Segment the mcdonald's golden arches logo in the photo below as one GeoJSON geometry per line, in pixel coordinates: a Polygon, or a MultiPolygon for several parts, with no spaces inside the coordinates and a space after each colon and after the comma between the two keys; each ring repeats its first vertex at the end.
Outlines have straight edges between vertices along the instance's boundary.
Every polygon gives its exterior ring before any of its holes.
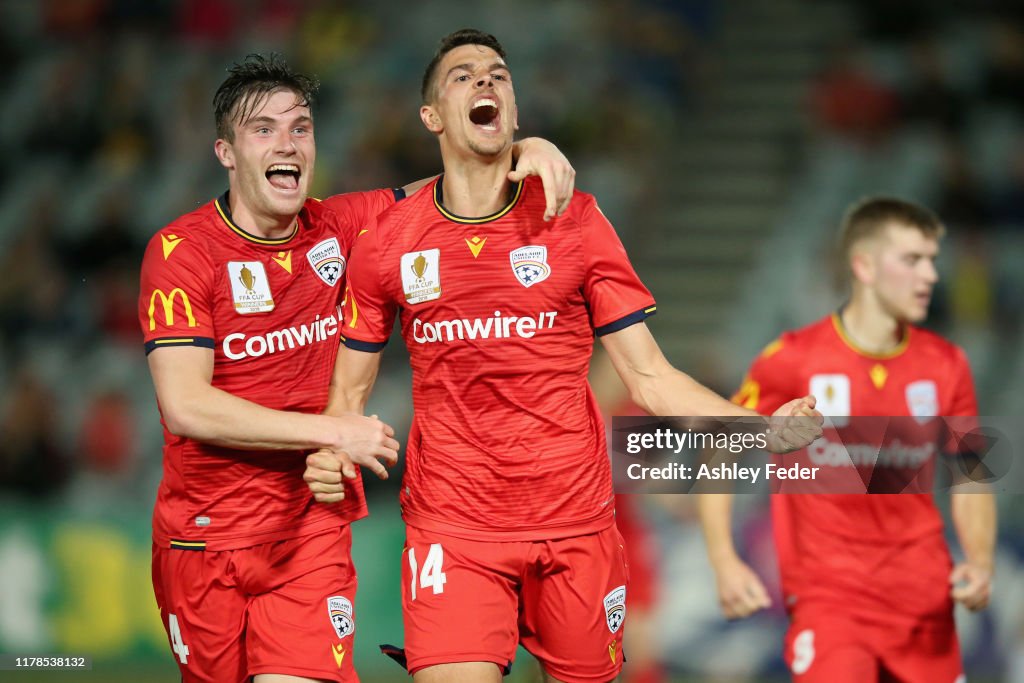
{"type": "Polygon", "coordinates": [[[175,288],[166,294],[162,289],[156,288],[151,295],[148,311],[149,323],[149,331],[155,330],[156,324],[155,315],[157,297],[161,300],[165,327],[174,327],[174,302],[180,295],[188,327],[198,327],[193,313],[188,295],[180,288],[175,288]]]}

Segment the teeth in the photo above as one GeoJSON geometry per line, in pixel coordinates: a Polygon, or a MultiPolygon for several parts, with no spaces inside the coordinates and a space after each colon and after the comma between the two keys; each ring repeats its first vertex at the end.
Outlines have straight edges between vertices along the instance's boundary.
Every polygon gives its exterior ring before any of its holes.
{"type": "Polygon", "coordinates": [[[299,169],[297,165],[287,164],[276,164],[271,166],[268,170],[268,172],[272,172],[279,171],[299,173],[299,169]]]}
{"type": "Polygon", "coordinates": [[[474,103],[472,108],[475,109],[479,107],[486,106],[497,108],[497,103],[493,100],[488,98],[484,98],[474,103]]]}

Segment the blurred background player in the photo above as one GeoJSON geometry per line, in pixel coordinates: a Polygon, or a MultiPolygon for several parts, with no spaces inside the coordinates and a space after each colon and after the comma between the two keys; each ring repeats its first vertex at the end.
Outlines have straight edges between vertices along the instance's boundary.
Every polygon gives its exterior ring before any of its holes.
{"type": "MultiPolygon", "coordinates": [[[[143,263],[139,316],[166,432],[165,469],[154,514],[153,576],[156,595],[175,654],[185,680],[277,680],[283,676],[354,680],[351,655],[356,581],[350,558],[349,523],[367,514],[362,488],[355,470],[339,506],[316,505],[302,479],[302,450],[328,446],[345,450],[352,461],[386,477],[383,463],[394,464],[398,445],[390,427],[372,417],[323,415],[337,348],[339,306],[350,242],[365,222],[405,193],[387,190],[339,195],[320,203],[306,198],[316,162],[311,106],[317,83],[291,70],[279,57],[251,56],[232,69],[214,99],[218,136],[214,152],[228,172],[229,192],[162,229],[151,241],[143,263]]],[[[572,182],[569,174],[541,154],[548,175],[572,182]]]]}
{"type": "MultiPolygon", "coordinates": [[[[470,28],[445,36],[424,74],[420,118],[440,144],[445,173],[408,201],[381,215],[355,242],[344,326],[344,341],[335,378],[342,410],[362,411],[373,385],[397,313],[413,367],[414,417],[401,496],[407,535],[403,569],[406,661],[417,682],[499,681],[520,643],[540,661],[547,681],[611,681],[622,668],[622,636],[627,596],[625,551],[615,526],[612,483],[601,415],[586,378],[595,333],[599,337],[634,401],[649,413],[671,415],[754,415],[718,396],[668,364],[643,321],[655,311],[653,298],[637,277],[616,234],[591,195],[577,192],[566,213],[549,226],[538,220],[542,191],[535,181],[508,182],[512,137],[518,126],[516,99],[503,48],[493,36],[470,28]]],[[[779,431],[772,440],[773,449],[787,450],[809,442],[821,431],[811,397],[781,406],[778,415],[816,415],[817,419],[779,431]]],[[[307,479],[316,482],[337,472],[327,453],[308,459],[307,479]]]]}
{"type": "MultiPolygon", "coordinates": [[[[783,654],[796,682],[861,682],[894,680],[925,683],[962,680],[962,667],[953,618],[954,600],[975,611],[989,604],[996,523],[994,497],[988,493],[952,493],[952,517],[965,559],[954,568],[943,538],[941,517],[929,493],[893,495],[772,495],[771,506],[785,605],[791,620],[783,654]]],[[[924,320],[937,278],[935,263],[944,227],[928,209],[899,199],[880,197],[862,201],[849,208],[841,229],[841,251],[851,277],[851,298],[839,311],[803,329],[786,333],[766,347],[754,362],[735,400],[762,413],[770,412],[795,392],[813,392],[825,416],[973,416],[978,413],[968,360],[961,349],[933,333],[914,326],[924,320]]],[[[700,498],[700,514],[723,611],[728,618],[742,618],[770,605],[768,594],[760,579],[737,555],[731,536],[731,495],[707,495],[700,498]]],[[[884,444],[878,454],[874,475],[886,465],[884,444]]]]}

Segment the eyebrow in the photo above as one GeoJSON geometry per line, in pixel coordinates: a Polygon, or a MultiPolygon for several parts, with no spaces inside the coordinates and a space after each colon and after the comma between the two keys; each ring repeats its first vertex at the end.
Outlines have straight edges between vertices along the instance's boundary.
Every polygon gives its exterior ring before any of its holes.
{"type": "MultiPolygon", "coordinates": [[[[469,72],[473,71],[474,63],[464,63],[453,66],[449,69],[446,75],[446,79],[451,76],[452,73],[459,70],[463,70],[469,72]]],[[[489,66],[488,71],[503,70],[510,74],[511,72],[508,66],[502,62],[494,62],[489,66]]]]}
{"type": "MultiPolygon", "coordinates": [[[[243,124],[246,126],[257,124],[277,123],[279,119],[264,115],[251,118],[243,124]]],[[[302,115],[292,120],[291,123],[293,125],[297,123],[312,123],[313,119],[307,115],[302,115]]]]}

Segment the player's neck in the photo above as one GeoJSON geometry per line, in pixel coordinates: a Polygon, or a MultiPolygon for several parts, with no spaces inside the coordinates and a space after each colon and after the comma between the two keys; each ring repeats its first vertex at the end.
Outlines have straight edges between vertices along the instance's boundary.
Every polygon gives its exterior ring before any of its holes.
{"type": "Polygon", "coordinates": [[[870,353],[885,353],[893,350],[900,345],[906,332],[905,324],[885,312],[879,306],[869,304],[855,298],[840,311],[840,319],[846,334],[860,349],[870,353]]]}
{"type": "Polygon", "coordinates": [[[511,185],[507,178],[507,174],[512,167],[511,151],[494,158],[483,160],[478,158],[460,159],[445,158],[442,185],[443,203],[445,209],[455,215],[470,218],[476,218],[488,216],[498,212],[508,204],[511,185]]]}
{"type": "Polygon", "coordinates": [[[230,191],[229,196],[229,206],[233,223],[239,228],[257,237],[272,239],[286,238],[294,232],[297,216],[279,216],[265,215],[251,210],[242,199],[238,191],[230,191]]]}

